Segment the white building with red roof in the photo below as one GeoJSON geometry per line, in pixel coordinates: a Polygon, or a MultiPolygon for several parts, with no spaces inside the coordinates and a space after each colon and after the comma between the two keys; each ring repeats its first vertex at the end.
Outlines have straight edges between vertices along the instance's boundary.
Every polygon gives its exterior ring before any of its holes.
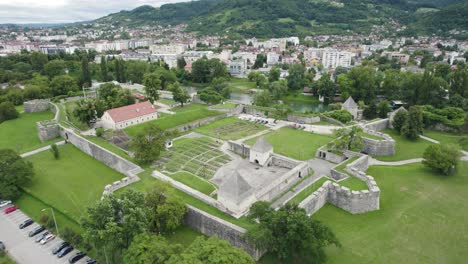
{"type": "Polygon", "coordinates": [[[106,111],[101,118],[101,124],[103,128],[108,129],[123,129],[130,126],[139,124],[153,120],[157,119],[158,115],[157,111],[153,105],[148,101],[138,103],[122,107],[111,109],[106,111]]]}

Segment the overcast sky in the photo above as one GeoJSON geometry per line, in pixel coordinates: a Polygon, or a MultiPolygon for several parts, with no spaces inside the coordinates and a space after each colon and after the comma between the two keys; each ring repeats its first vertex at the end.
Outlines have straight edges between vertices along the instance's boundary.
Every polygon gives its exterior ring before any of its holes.
{"type": "Polygon", "coordinates": [[[55,23],[74,22],[90,20],[123,10],[129,10],[142,5],[146,5],[159,6],[166,3],[185,2],[191,0],[0,0],[0,23],[55,23]]]}

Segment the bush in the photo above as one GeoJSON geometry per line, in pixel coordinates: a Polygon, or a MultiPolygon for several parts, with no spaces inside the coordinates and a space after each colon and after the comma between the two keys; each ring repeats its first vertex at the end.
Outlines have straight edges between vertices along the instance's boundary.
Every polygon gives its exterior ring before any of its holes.
{"type": "Polygon", "coordinates": [[[325,115],[341,122],[345,124],[351,121],[353,118],[352,114],[345,110],[336,110],[338,111],[329,112],[325,114],[325,115]]]}
{"type": "Polygon", "coordinates": [[[451,175],[455,170],[461,155],[460,151],[457,146],[454,145],[436,144],[434,145],[430,145],[425,151],[423,155],[424,160],[423,164],[428,167],[445,175],[451,175]]]}
{"type": "Polygon", "coordinates": [[[61,235],[65,241],[66,241],[73,245],[81,245],[81,244],[83,241],[83,239],[81,235],[75,232],[71,229],[67,227],[66,226],[61,234],[61,235]]]}
{"type": "Polygon", "coordinates": [[[4,121],[18,118],[19,114],[16,110],[14,106],[11,102],[2,102],[4,103],[0,103],[0,123],[4,121]]]}
{"type": "Polygon", "coordinates": [[[372,103],[364,109],[363,114],[364,118],[369,119],[373,119],[377,117],[377,105],[376,107],[375,103],[372,103]]]}
{"type": "Polygon", "coordinates": [[[396,113],[392,122],[392,124],[395,130],[399,132],[397,133],[401,133],[401,130],[405,123],[407,122],[408,118],[408,112],[404,110],[401,110],[396,113]]]}
{"type": "Polygon", "coordinates": [[[48,222],[49,218],[49,216],[47,215],[42,215],[40,218],[39,222],[42,224],[46,224],[48,222]]]}
{"type": "Polygon", "coordinates": [[[96,131],[96,136],[98,137],[102,137],[104,133],[105,130],[102,128],[97,128],[96,131]]]}
{"type": "Polygon", "coordinates": [[[59,150],[56,144],[52,144],[50,150],[53,155],[53,156],[57,161],[60,157],[60,155],[59,150]]]}

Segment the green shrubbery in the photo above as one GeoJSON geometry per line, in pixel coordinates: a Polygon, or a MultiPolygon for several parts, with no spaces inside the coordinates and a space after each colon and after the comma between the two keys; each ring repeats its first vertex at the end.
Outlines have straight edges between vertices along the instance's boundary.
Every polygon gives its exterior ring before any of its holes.
{"type": "Polygon", "coordinates": [[[335,111],[329,112],[324,115],[331,118],[332,118],[341,122],[345,124],[351,121],[353,118],[352,114],[345,110],[337,110],[335,111]]]}
{"type": "Polygon", "coordinates": [[[437,109],[430,105],[426,105],[422,107],[423,113],[423,118],[424,126],[427,128],[438,124],[442,124],[453,128],[460,129],[464,125],[465,121],[465,114],[463,110],[459,108],[451,107],[446,107],[441,109],[437,109]]]}

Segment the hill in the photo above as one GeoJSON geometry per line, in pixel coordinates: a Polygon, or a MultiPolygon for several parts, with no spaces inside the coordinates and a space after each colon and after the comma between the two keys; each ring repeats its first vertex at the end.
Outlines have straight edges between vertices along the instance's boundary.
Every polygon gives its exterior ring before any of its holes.
{"type": "MultiPolygon", "coordinates": [[[[148,6],[143,6],[130,11],[122,11],[96,20],[97,23],[134,26],[149,25],[162,25],[186,23],[189,31],[213,35],[218,34],[237,33],[247,37],[279,37],[295,35],[330,34],[369,33],[374,26],[386,27],[389,32],[393,32],[395,21],[404,25],[410,25],[411,33],[430,33],[438,30],[432,25],[437,25],[444,30],[440,33],[453,29],[467,29],[465,12],[455,12],[453,6],[459,6],[467,4],[452,5],[441,9],[435,0],[410,1],[400,0],[255,0],[201,0],[197,1],[163,5],[159,8],[148,6]],[[447,19],[443,16],[447,14],[451,14],[447,19]]],[[[458,2],[458,0],[443,0],[447,3],[458,2]]]]}

